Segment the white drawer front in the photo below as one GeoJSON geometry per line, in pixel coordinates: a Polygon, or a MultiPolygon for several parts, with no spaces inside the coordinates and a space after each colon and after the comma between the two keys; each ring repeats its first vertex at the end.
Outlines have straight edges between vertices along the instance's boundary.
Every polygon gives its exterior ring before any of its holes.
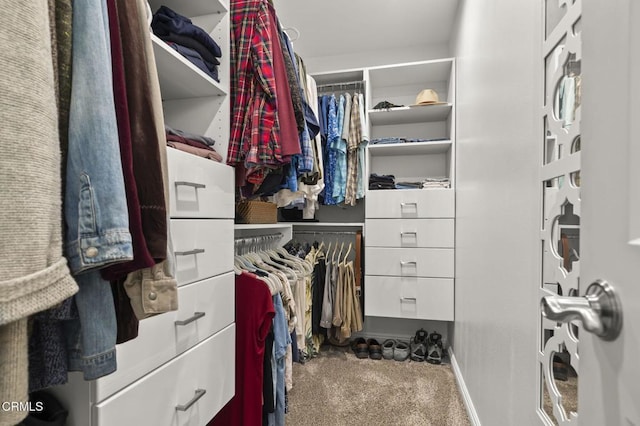
{"type": "Polygon", "coordinates": [[[401,276],[411,276],[441,278],[454,278],[454,249],[408,248],[391,248],[368,247],[365,249],[366,275],[401,276]]]}
{"type": "Polygon", "coordinates": [[[455,243],[454,238],[454,219],[366,219],[366,246],[391,247],[422,247],[445,248],[453,248],[455,243]]]}
{"type": "Polygon", "coordinates": [[[235,210],[234,182],[235,183],[234,171],[232,167],[167,147],[169,179],[170,205],[170,216],[182,218],[234,218],[235,210]]]}
{"type": "Polygon", "coordinates": [[[214,336],[177,358],[159,368],[103,402],[93,406],[93,424],[99,426],[129,425],[144,426],[203,426],[231,399],[235,391],[235,326],[231,325],[214,336]],[[198,396],[197,390],[206,391],[197,401],[184,411],[177,410],[176,406],[185,405],[198,396]]]}
{"type": "Polygon", "coordinates": [[[171,219],[171,229],[176,261],[176,275],[179,285],[182,285],[217,275],[233,270],[234,236],[233,220],[171,219]]]}
{"type": "Polygon", "coordinates": [[[455,216],[454,201],[454,189],[425,189],[423,190],[388,190],[368,191],[366,202],[366,218],[452,218],[455,216]]]}
{"type": "Polygon", "coordinates": [[[365,315],[371,316],[449,321],[454,321],[454,279],[448,279],[366,276],[365,315]]]}
{"type": "Polygon", "coordinates": [[[117,360],[118,368],[115,372],[96,381],[96,401],[102,401],[124,387],[166,362],[233,323],[235,316],[235,280],[233,272],[178,288],[179,310],[140,320],[138,337],[117,347],[117,360]],[[192,319],[188,324],[180,325],[175,322],[185,322],[192,319]]]}

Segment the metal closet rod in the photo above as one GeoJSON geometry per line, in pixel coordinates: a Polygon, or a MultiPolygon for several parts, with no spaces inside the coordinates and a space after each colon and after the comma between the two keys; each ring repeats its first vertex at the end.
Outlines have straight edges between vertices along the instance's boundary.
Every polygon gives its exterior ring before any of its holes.
{"type": "Polygon", "coordinates": [[[336,83],[324,84],[318,85],[317,88],[319,90],[334,87],[344,88],[348,86],[353,86],[364,87],[364,81],[354,81],[350,82],[336,83]]]}
{"type": "Polygon", "coordinates": [[[259,235],[255,236],[234,238],[234,245],[243,245],[247,244],[252,245],[259,245],[268,242],[273,242],[278,240],[283,237],[283,233],[275,233],[271,234],[259,235]]]}
{"type": "Polygon", "coordinates": [[[328,234],[335,235],[356,235],[358,231],[293,231],[294,235],[300,234],[313,235],[324,235],[328,234]]]}

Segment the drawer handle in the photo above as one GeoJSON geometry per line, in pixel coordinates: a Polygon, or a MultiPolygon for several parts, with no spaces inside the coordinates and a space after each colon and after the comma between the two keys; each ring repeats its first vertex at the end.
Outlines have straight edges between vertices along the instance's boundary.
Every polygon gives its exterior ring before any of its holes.
{"type": "Polygon", "coordinates": [[[205,316],[205,312],[195,312],[193,316],[185,320],[181,320],[175,321],[175,325],[179,326],[183,326],[195,321],[205,316]]]}
{"type": "Polygon", "coordinates": [[[185,411],[187,410],[194,404],[203,396],[205,395],[206,391],[207,390],[201,389],[197,389],[195,392],[195,396],[188,402],[184,405],[178,405],[174,408],[178,411],[185,411]]]}
{"type": "Polygon", "coordinates": [[[200,254],[205,252],[205,249],[192,249],[194,250],[182,251],[176,251],[173,253],[177,256],[186,256],[191,255],[200,254]]]}
{"type": "Polygon", "coordinates": [[[416,237],[417,239],[417,232],[402,232],[400,233],[401,237],[401,238],[405,236],[405,235],[409,236],[407,235],[413,235],[415,239],[416,237]]]}
{"type": "Polygon", "coordinates": [[[206,185],[204,184],[197,183],[186,181],[176,181],[175,184],[175,186],[188,186],[192,187],[196,189],[202,189],[206,188],[206,185]]]}
{"type": "Polygon", "coordinates": [[[404,207],[413,206],[417,211],[418,203],[416,202],[402,202],[401,204],[400,202],[401,209],[406,208],[404,207]]]}
{"type": "Polygon", "coordinates": [[[401,297],[400,300],[402,302],[417,302],[417,298],[415,297],[401,297]]]}
{"type": "Polygon", "coordinates": [[[412,266],[417,267],[417,262],[415,261],[400,261],[401,266],[405,266],[414,265],[412,266]]]}

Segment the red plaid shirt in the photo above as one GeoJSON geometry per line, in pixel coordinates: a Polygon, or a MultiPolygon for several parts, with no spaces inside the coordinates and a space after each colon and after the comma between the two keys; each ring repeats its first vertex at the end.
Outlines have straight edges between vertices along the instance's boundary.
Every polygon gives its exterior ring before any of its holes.
{"type": "Polygon", "coordinates": [[[272,167],[283,164],[279,134],[279,123],[276,108],[276,87],[273,56],[269,11],[267,0],[231,0],[231,104],[231,128],[227,162],[232,165],[244,162],[248,168],[263,166],[272,167]]]}

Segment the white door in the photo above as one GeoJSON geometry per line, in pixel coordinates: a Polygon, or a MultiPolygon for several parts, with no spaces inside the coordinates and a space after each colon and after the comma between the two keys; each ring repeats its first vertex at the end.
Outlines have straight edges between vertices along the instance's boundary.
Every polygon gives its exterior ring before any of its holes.
{"type": "Polygon", "coordinates": [[[640,426],[640,0],[545,0],[545,32],[543,46],[545,77],[545,95],[542,114],[545,132],[541,180],[543,184],[543,216],[542,235],[543,247],[541,293],[544,297],[541,309],[546,316],[541,323],[539,414],[544,424],[610,426],[640,426]],[[621,330],[603,338],[596,334],[605,334],[601,327],[615,323],[594,314],[610,309],[584,297],[592,283],[606,281],[615,291],[621,314],[621,330]],[[560,378],[563,361],[569,372],[560,378]]]}
{"type": "Polygon", "coordinates": [[[622,304],[623,326],[618,338],[610,343],[580,329],[579,344],[580,372],[578,393],[579,425],[616,426],[640,425],[640,246],[632,244],[640,240],[640,46],[640,2],[636,0],[584,0],[582,15],[582,73],[584,85],[582,103],[582,132],[581,281],[580,288],[582,294],[590,283],[598,279],[608,281],[618,293],[622,304]]]}

